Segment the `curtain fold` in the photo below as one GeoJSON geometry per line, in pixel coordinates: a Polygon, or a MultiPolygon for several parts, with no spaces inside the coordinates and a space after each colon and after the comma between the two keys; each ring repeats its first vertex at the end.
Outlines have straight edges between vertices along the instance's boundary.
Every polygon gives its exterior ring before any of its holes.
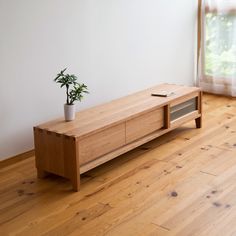
{"type": "Polygon", "coordinates": [[[220,94],[228,95],[236,97],[236,0],[202,0],[201,5],[201,32],[198,68],[198,85],[205,91],[220,94]]]}

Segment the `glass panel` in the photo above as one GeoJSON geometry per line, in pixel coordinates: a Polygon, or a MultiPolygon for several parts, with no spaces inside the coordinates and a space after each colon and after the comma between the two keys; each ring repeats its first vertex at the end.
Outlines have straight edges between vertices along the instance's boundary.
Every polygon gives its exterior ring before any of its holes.
{"type": "Polygon", "coordinates": [[[183,116],[196,110],[197,110],[197,98],[194,98],[187,101],[177,105],[170,108],[170,121],[176,120],[177,119],[183,116]]]}

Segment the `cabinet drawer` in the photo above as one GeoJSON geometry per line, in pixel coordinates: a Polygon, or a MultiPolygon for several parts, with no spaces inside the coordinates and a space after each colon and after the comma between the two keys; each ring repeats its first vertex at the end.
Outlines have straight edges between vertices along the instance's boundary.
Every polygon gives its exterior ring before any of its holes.
{"type": "Polygon", "coordinates": [[[126,143],[129,143],[153,132],[163,127],[164,121],[164,113],[163,108],[162,108],[147,113],[138,117],[132,119],[126,122],[126,143]]]}
{"type": "Polygon", "coordinates": [[[121,123],[123,124],[116,125],[94,134],[92,134],[79,141],[79,158],[80,164],[84,164],[95,159],[120,147],[124,145],[125,145],[125,123],[121,123]]]}
{"type": "Polygon", "coordinates": [[[197,110],[197,97],[195,97],[193,98],[188,100],[172,107],[170,109],[170,121],[173,121],[182,117],[188,114],[197,110]]]}

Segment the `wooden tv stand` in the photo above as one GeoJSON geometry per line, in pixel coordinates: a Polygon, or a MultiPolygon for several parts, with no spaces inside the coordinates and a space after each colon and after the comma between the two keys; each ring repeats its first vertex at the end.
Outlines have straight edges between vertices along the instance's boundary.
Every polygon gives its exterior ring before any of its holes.
{"type": "Polygon", "coordinates": [[[197,128],[201,128],[202,122],[202,94],[199,88],[193,87],[180,86],[171,84],[162,84],[110,102],[77,113],[75,121],[65,122],[63,118],[54,120],[38,126],[34,127],[34,137],[35,145],[36,165],[39,179],[43,177],[49,173],[53,173],[62,176],[71,180],[74,190],[78,192],[80,184],[80,174],[85,172],[114,158],[130,150],[170,131],[191,120],[195,120],[197,128]],[[163,90],[175,93],[168,97],[163,97],[151,96],[151,94],[163,90]]]}

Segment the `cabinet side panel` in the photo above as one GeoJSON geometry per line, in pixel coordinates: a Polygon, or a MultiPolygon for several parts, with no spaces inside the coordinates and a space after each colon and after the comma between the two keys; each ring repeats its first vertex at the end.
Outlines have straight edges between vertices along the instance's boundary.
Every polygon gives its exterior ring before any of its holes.
{"type": "Polygon", "coordinates": [[[36,128],[34,129],[35,145],[36,167],[39,169],[52,173],[62,176],[64,176],[64,154],[63,141],[63,137],[62,135],[58,135],[54,133],[43,130],[41,130],[36,128]]]}
{"type": "Polygon", "coordinates": [[[70,178],[74,175],[72,172],[76,171],[76,170],[79,165],[78,154],[78,145],[75,138],[66,136],[64,136],[63,144],[64,148],[65,167],[65,177],[70,178]]]}
{"type": "Polygon", "coordinates": [[[43,130],[39,129],[34,127],[34,142],[35,154],[35,158],[36,168],[43,170],[43,169],[45,165],[45,157],[43,151],[44,143],[43,134],[43,130]]]}

